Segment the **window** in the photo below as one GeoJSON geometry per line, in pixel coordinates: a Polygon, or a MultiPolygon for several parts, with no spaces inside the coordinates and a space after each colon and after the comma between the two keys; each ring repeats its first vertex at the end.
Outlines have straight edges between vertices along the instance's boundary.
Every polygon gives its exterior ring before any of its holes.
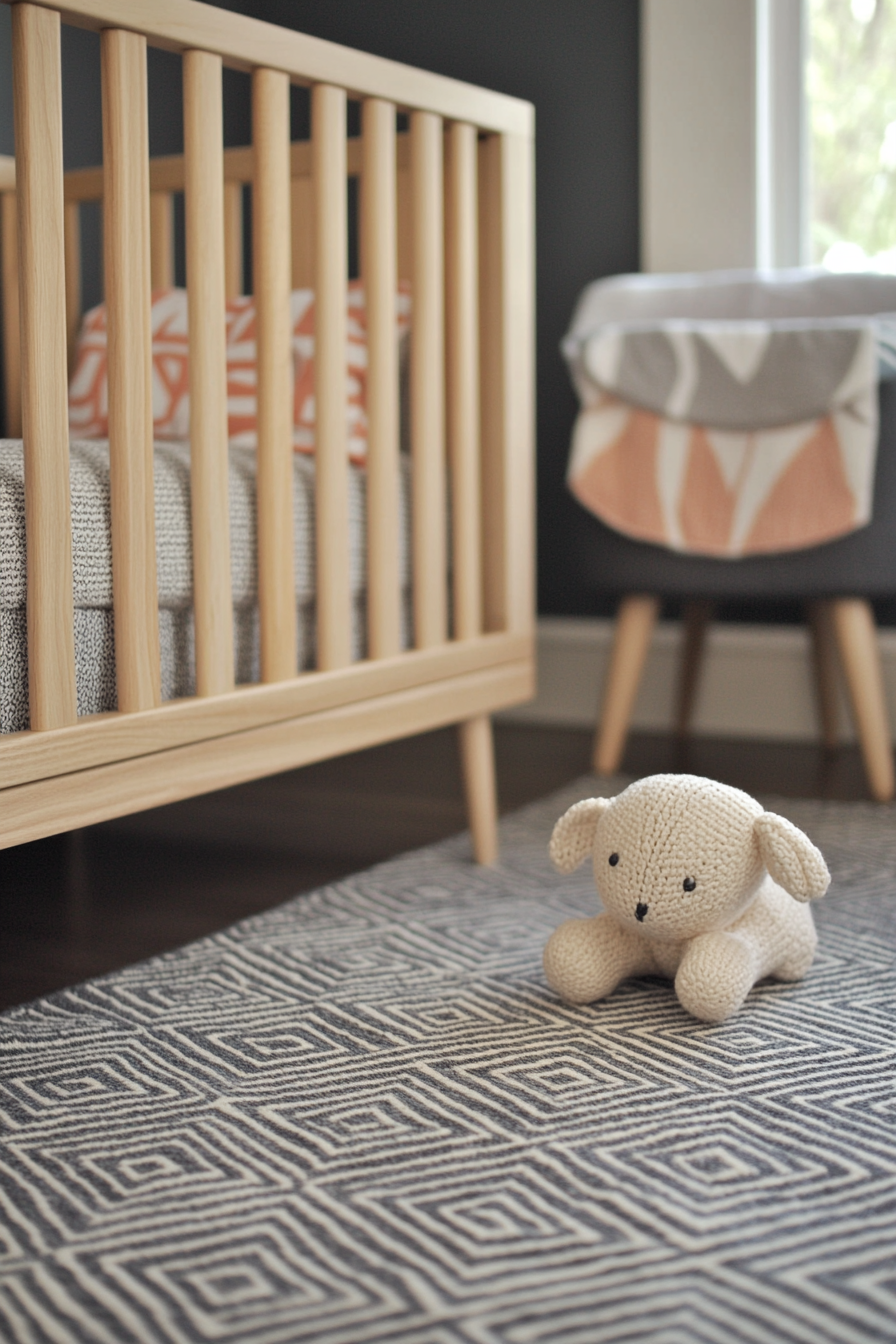
{"type": "Polygon", "coordinates": [[[810,208],[811,260],[838,271],[873,269],[896,274],[896,80],[896,0],[807,0],[809,24],[807,78],[810,154],[810,208]]]}

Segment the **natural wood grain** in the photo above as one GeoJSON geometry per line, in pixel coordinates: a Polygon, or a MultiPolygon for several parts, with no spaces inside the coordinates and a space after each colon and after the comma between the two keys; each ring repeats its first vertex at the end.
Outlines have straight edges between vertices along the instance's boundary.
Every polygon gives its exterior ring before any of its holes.
{"type": "Polygon", "coordinates": [[[531,140],[506,134],[480,140],[480,264],[483,493],[483,535],[485,578],[485,629],[523,628],[533,620],[534,600],[534,181],[531,140]]]}
{"type": "Polygon", "coordinates": [[[594,769],[597,774],[610,775],[618,769],[623,754],[633,707],[660,606],[659,599],[651,595],[629,595],[622,599],[616,619],[613,645],[603,695],[594,751],[594,769]]]}
{"type": "Polygon", "coordinates": [[[253,186],[253,269],[257,324],[258,416],[258,558],[262,680],[276,681],[296,675],[297,662],[295,589],[293,563],[291,353],[290,310],[289,93],[287,78],[273,69],[257,69],[252,76],[253,137],[255,152],[255,176],[253,186]]]}
{"type": "Polygon", "coordinates": [[[810,631],[816,703],[822,742],[826,750],[833,750],[839,743],[839,691],[840,675],[839,658],[831,604],[820,600],[806,604],[806,619],[810,631]]]}
{"type": "MultiPolygon", "coordinates": [[[[131,476],[130,485],[116,492],[130,507],[139,496],[144,508],[137,518],[138,543],[129,547],[129,582],[137,589],[133,556],[140,548],[154,559],[154,547],[148,547],[144,523],[152,518],[151,456],[147,481],[141,434],[151,427],[148,345],[148,296],[150,273],[149,191],[169,195],[187,187],[194,199],[209,199],[209,181],[217,179],[218,200],[209,206],[209,217],[224,224],[221,178],[229,184],[230,217],[233,222],[239,185],[252,180],[255,242],[253,265],[258,315],[259,378],[259,513],[262,626],[275,633],[273,658],[263,651],[264,684],[133,712],[99,716],[71,727],[47,730],[47,734],[21,734],[0,743],[0,778],[11,785],[2,796],[12,807],[14,791],[32,789],[30,803],[44,810],[28,824],[54,829],[83,823],[94,784],[103,795],[102,814],[148,806],[154,779],[162,790],[197,792],[242,776],[248,767],[256,775],[280,768],[280,761],[317,758],[424,728],[435,722],[466,721],[461,738],[470,742],[471,791],[480,795],[472,814],[490,806],[483,783],[491,762],[482,755],[489,738],[487,716],[494,708],[531,693],[533,670],[531,622],[519,636],[472,637],[447,644],[445,528],[444,353],[442,107],[433,107],[424,99],[409,104],[415,110],[412,152],[407,137],[379,136],[377,167],[361,164],[375,141],[345,142],[345,73],[350,71],[357,54],[333,47],[328,54],[334,59],[334,79],[321,78],[321,71],[291,74],[315,84],[315,143],[288,146],[288,81],[280,59],[260,60],[239,43],[227,62],[253,68],[253,146],[221,153],[220,140],[211,152],[198,151],[215,117],[200,125],[200,113],[186,109],[187,135],[194,134],[194,149],[148,165],[146,148],[145,47],[139,33],[142,26],[160,42],[188,52],[185,94],[189,104],[201,72],[216,68],[216,43],[228,28],[231,16],[223,17],[205,44],[184,39],[194,18],[211,13],[184,2],[177,5],[178,37],[158,33],[155,25],[168,0],[150,6],[142,0],[76,0],[75,8],[102,30],[104,101],[104,168],[65,175],[64,199],[74,208],[79,201],[104,197],[112,384],[130,359],[139,376],[120,380],[120,422],[136,424],[138,448],[123,460],[131,476]],[[418,528],[431,524],[427,557],[419,562],[425,592],[427,579],[436,597],[418,622],[418,638],[431,647],[347,667],[351,604],[348,599],[348,530],[341,503],[347,482],[345,443],[345,289],[347,266],[346,179],[364,166],[388,203],[370,216],[370,229],[380,229],[380,239],[362,238],[362,249],[391,254],[412,252],[413,262],[406,268],[415,285],[415,317],[426,334],[416,361],[422,394],[416,398],[421,421],[428,419],[434,432],[424,453],[424,435],[418,431],[417,440],[421,482],[414,509],[418,528]],[[314,282],[319,302],[318,366],[327,390],[319,403],[319,471],[322,481],[318,515],[324,537],[318,557],[325,665],[333,670],[295,677],[295,614],[292,569],[291,506],[291,453],[290,354],[288,300],[292,262],[297,273],[306,265],[314,242],[314,282]],[[314,209],[299,211],[304,218],[290,237],[290,194],[298,201],[313,183],[314,209]],[[291,638],[264,616],[266,596],[292,624],[291,638]],[[128,274],[135,299],[127,319],[121,297],[128,274]],[[208,764],[216,749],[229,764],[223,771],[208,764]],[[401,223],[397,226],[388,218],[397,197],[401,223]],[[142,467],[144,474],[142,493],[133,488],[142,467]],[[329,638],[325,627],[330,616],[337,643],[329,638]],[[132,225],[129,238],[123,223],[129,212],[132,225]],[[54,774],[61,793],[54,795],[50,777],[54,774]],[[341,440],[341,453],[326,450],[341,440]],[[300,184],[290,193],[290,175],[300,184]],[[308,229],[308,216],[314,217],[314,230],[308,229]],[[141,389],[141,370],[148,375],[141,389]]],[[[498,178],[500,227],[498,231],[500,340],[504,341],[512,294],[520,289],[509,283],[503,250],[509,244],[516,266],[526,255],[507,223],[524,180],[511,148],[502,154],[498,178]]],[[[382,334],[371,341],[394,359],[394,278],[388,283],[388,263],[374,265],[381,295],[372,299],[372,325],[382,324],[382,334]]],[[[121,533],[134,519],[116,505],[115,450],[113,443],[113,543],[116,549],[116,627],[121,638],[122,616],[133,615],[139,603],[121,601],[121,533]]],[[[410,71],[411,84],[402,85],[399,67],[387,67],[399,83],[363,91],[373,103],[382,99],[394,105],[402,88],[425,86],[429,78],[410,71]]],[[[222,236],[217,234],[208,250],[209,275],[213,269],[220,297],[224,267],[222,236]]],[[[377,487],[374,481],[371,504],[372,532],[387,537],[389,503],[376,503],[377,487]]],[[[214,331],[213,313],[221,297],[201,306],[206,316],[196,319],[197,307],[190,309],[200,342],[214,331]]],[[[462,118],[459,103],[448,119],[463,119],[472,128],[490,124],[479,119],[477,100],[466,97],[462,118]]],[[[501,402],[501,453],[510,452],[515,430],[505,402],[501,402]]],[[[508,372],[520,371],[519,350],[501,361],[501,387],[506,392],[508,372]]],[[[505,515],[501,515],[501,562],[509,564],[513,556],[505,515]]],[[[200,355],[196,355],[196,377],[210,389],[214,380],[200,355]]],[[[283,48],[283,31],[265,27],[270,52],[283,48]]],[[[524,115],[519,129],[531,129],[531,108],[519,103],[515,111],[524,115]]],[[[155,582],[146,583],[151,566],[144,566],[143,584],[152,588],[152,629],[155,617],[155,582]]],[[[387,384],[376,371],[377,355],[373,353],[373,387],[382,389],[387,384]]],[[[200,404],[197,435],[210,443],[213,436],[204,429],[200,404]]],[[[501,590],[505,609],[513,611],[514,592],[501,590]]],[[[233,230],[228,227],[231,259],[238,253],[233,230]]],[[[226,284],[233,290],[236,265],[232,259],[226,284]]],[[[133,711],[135,701],[120,694],[123,709],[133,711]]],[[[187,262],[194,281],[199,267],[194,257],[187,262]]],[[[202,579],[198,579],[197,602],[202,607],[202,579]]],[[[373,420],[387,419],[378,415],[374,390],[373,420]]],[[[218,539],[221,530],[211,523],[209,530],[218,539]]],[[[507,99],[491,103],[506,110],[507,99]]],[[[193,398],[201,404],[204,393],[196,391],[193,398]]],[[[203,491],[201,485],[196,494],[198,509],[203,491]]],[[[368,58],[362,58],[362,66],[372,70],[368,58]]],[[[466,132],[475,145],[476,130],[466,132]]],[[[380,651],[394,647],[389,638],[380,651]]],[[[208,407],[216,399],[207,391],[208,407]]],[[[208,106],[200,97],[196,107],[208,106]]],[[[187,247],[195,252],[196,239],[187,247]]]]}
{"type": "Polygon", "coordinates": [[[66,306],[66,331],[67,363],[69,374],[73,371],[77,338],[81,320],[82,298],[80,209],[77,203],[66,202],[64,209],[65,292],[66,306]]]}
{"type": "Polygon", "coordinates": [[[291,183],[292,238],[292,289],[312,289],[314,284],[314,185],[310,175],[293,175],[291,183]]]}
{"type": "Polygon", "coordinates": [[[223,188],[224,216],[224,241],[225,295],[228,300],[244,294],[244,286],[243,273],[244,269],[243,204],[243,188],[241,182],[225,181],[223,188]]]}
{"type": "Polygon", "coordinates": [[[30,725],[35,731],[60,727],[76,719],[68,434],[64,232],[63,215],[60,26],[56,13],[28,4],[15,5],[12,26],[17,177],[21,376],[25,492],[30,725]]]}
{"type": "Polygon", "coordinates": [[[441,119],[423,111],[411,115],[411,197],[413,249],[411,352],[412,554],[415,644],[420,648],[436,645],[447,637],[446,483],[445,479],[443,150],[441,119]]]}
{"type": "Polygon", "coordinates": [[[816,702],[823,745],[828,750],[833,750],[839,743],[839,698],[838,694],[839,672],[837,648],[830,603],[826,601],[815,601],[807,604],[806,614],[812,641],[812,653],[816,695],[816,702]]]}
{"type": "Polygon", "coordinates": [[[15,157],[10,155],[0,155],[0,193],[14,192],[16,187],[15,157]]]}
{"type": "Polygon", "coordinates": [[[459,639],[480,633],[482,626],[482,574],[481,549],[478,258],[477,145],[475,128],[457,122],[449,128],[446,138],[446,245],[446,393],[448,458],[451,470],[453,599],[454,633],[459,639]]]}
{"type": "MultiPolygon", "coordinates": [[[[155,156],[150,162],[150,192],[173,193],[184,190],[185,182],[183,155],[155,156]]],[[[78,201],[101,200],[103,193],[103,176],[101,167],[68,170],[64,176],[64,194],[66,200],[78,201]]],[[[223,153],[225,182],[249,184],[254,180],[254,151],[251,145],[225,149],[223,153]]],[[[290,144],[290,178],[310,179],[313,171],[311,141],[297,141],[290,144]]],[[[350,176],[362,172],[363,149],[361,139],[354,136],[346,142],[347,171],[350,176]]],[[[397,136],[397,166],[400,175],[407,171],[409,162],[409,134],[404,132],[397,136]]],[[[14,188],[14,172],[4,175],[9,179],[10,187],[4,187],[3,157],[0,155],[0,191],[14,188]]]]}
{"type": "Polygon", "coordinates": [[[190,462],[196,685],[198,696],[217,695],[233,689],[233,622],[229,533],[227,379],[225,317],[225,258],[224,241],[222,68],[220,57],[192,50],[183,57],[184,140],[186,171],[186,247],[190,357],[190,462]]]}
{"type": "Polygon", "coordinates": [[[305,713],[314,713],[369,697],[400,692],[419,684],[499,664],[533,658],[532,642],[525,637],[496,634],[476,640],[447,644],[433,650],[405,652],[392,659],[359,662],[333,672],[311,672],[282,683],[249,685],[222,696],[203,699],[192,698],[167,702],[155,710],[127,715],[109,713],[82,718],[73,726],[38,734],[26,732],[0,735],[0,778],[6,786],[93,767],[205,739],[253,728],[305,713]]]}
{"type": "Polygon", "coordinates": [[[422,108],[444,117],[465,120],[483,128],[532,136],[533,108],[526,102],[297,32],[189,0],[70,0],[60,7],[64,21],[99,30],[112,25],[124,26],[153,38],[153,44],[179,52],[194,48],[220,54],[228,66],[249,71],[264,67],[285,72],[298,82],[331,84],[343,87],[357,98],[376,97],[394,101],[399,107],[422,108]]]}
{"type": "MultiPolygon", "coordinates": [[[[450,125],[446,137],[445,187],[446,347],[446,398],[448,457],[451,472],[453,599],[454,636],[463,639],[481,632],[483,602],[479,358],[478,165],[476,128],[460,122],[450,125]]],[[[486,865],[496,861],[498,851],[494,756],[491,723],[487,716],[460,723],[458,728],[470,826],[477,861],[486,865]]]]}
{"type": "Polygon", "coordinates": [[[506,613],[509,630],[531,630],[535,613],[535,217],[534,139],[520,134],[502,135],[504,192],[502,251],[505,323],[504,364],[506,486],[504,505],[506,520],[506,613]]]}
{"type": "Polygon", "coordinates": [[[65,202],[99,201],[103,198],[103,167],[91,167],[86,169],[68,170],[64,175],[63,189],[65,202]]]}
{"type": "Polygon", "coordinates": [[[891,725],[889,720],[873,611],[867,600],[838,598],[830,601],[831,618],[845,674],[870,791],[874,799],[880,802],[890,801],[894,795],[894,769],[891,725]]]}
{"type": "Polygon", "coordinates": [[[0,264],[2,268],[3,349],[4,385],[6,412],[5,432],[8,437],[21,438],[22,427],[21,414],[21,362],[18,258],[17,200],[14,191],[5,191],[0,198],[0,264]]]}
{"type": "Polygon", "coordinates": [[[150,194],[150,256],[151,290],[155,292],[172,287],[174,283],[174,229],[173,196],[170,192],[154,190],[150,194]]]}
{"type": "Polygon", "coordinates": [[[408,154],[408,162],[403,164],[400,157],[397,167],[397,224],[398,274],[399,280],[411,283],[413,272],[413,227],[411,203],[411,176],[408,154]]]}
{"type": "Polygon", "coordinates": [[[0,848],[164,804],[455,722],[459,710],[471,719],[530,697],[534,688],[532,664],[525,660],[411,688],[397,695],[357,701],[343,707],[110,765],[0,791],[4,822],[0,835],[0,848]]]}
{"type": "Polygon", "coordinates": [[[497,799],[494,749],[491,720],[488,715],[478,715],[460,723],[458,730],[467,809],[475,859],[480,865],[493,865],[498,859],[497,799]]]}
{"type": "Polygon", "coordinates": [[[367,397],[368,441],[367,459],[368,637],[371,658],[389,657],[399,652],[401,631],[399,552],[399,374],[396,332],[397,254],[396,228],[395,105],[379,100],[366,100],[363,107],[364,168],[362,178],[361,213],[362,270],[367,310],[368,354],[367,397]]]}
{"type": "Polygon", "coordinates": [[[482,552],[483,556],[483,628],[493,631],[505,628],[506,619],[506,520],[503,505],[505,482],[504,366],[503,349],[504,335],[502,245],[502,167],[501,140],[499,136],[488,136],[478,142],[480,371],[482,552]]]}
{"type": "Polygon", "coordinates": [[[105,195],[104,200],[105,287],[108,328],[108,396],[114,611],[118,708],[125,712],[147,709],[160,702],[160,677],[154,509],[147,94],[145,39],[134,33],[106,28],[101,39],[105,195]]]}
{"type": "Polygon", "coordinates": [[[675,725],[678,736],[683,737],[689,733],[698,688],[706,635],[716,604],[707,600],[692,600],[684,604],[682,649],[680,659],[675,725]]]}
{"type": "Polygon", "coordinates": [[[315,249],[315,384],[317,600],[316,606],[318,667],[323,670],[345,666],[351,661],[351,606],[349,560],[347,428],[346,399],[347,201],[346,139],[346,95],[342,89],[318,84],[312,91],[312,138],[314,173],[315,249]]]}

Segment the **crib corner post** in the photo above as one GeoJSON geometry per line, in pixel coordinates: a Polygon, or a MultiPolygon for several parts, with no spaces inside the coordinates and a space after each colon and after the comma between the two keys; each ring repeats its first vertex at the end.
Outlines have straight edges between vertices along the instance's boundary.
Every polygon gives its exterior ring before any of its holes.
{"type": "Polygon", "coordinates": [[[43,730],[65,726],[77,718],[75,672],[67,388],[60,22],[59,13],[22,2],[13,6],[13,54],[17,181],[18,274],[27,561],[27,605],[30,722],[32,729],[43,730]]]}
{"type": "Polygon", "coordinates": [[[480,330],[482,407],[482,476],[484,580],[484,620],[486,631],[532,632],[535,607],[534,565],[535,545],[534,512],[534,134],[507,133],[488,135],[479,142],[480,330]]]}

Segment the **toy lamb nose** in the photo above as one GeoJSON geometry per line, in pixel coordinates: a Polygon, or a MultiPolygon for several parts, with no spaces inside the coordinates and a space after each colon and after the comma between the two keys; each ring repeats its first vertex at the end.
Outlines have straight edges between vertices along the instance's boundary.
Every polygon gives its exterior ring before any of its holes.
{"type": "Polygon", "coordinates": [[[665,774],[641,779],[613,799],[591,798],[575,804],[556,822],[550,844],[551,859],[561,872],[570,873],[591,854],[596,885],[605,910],[594,918],[569,920],[556,929],[545,947],[544,964],[549,985],[565,1000],[584,1004],[603,998],[630,975],[659,974],[673,979],[678,1000],[687,1011],[707,1022],[722,1022],[739,1008],[756,982],[767,975],[786,982],[802,979],[812,962],[818,939],[808,902],[825,894],[831,878],[823,856],[803,832],[741,791],[697,776],[665,774]]]}

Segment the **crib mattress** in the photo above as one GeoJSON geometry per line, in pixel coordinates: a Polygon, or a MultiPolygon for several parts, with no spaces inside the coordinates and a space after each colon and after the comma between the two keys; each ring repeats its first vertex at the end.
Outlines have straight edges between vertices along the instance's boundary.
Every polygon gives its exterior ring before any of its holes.
{"type": "MultiPolygon", "coordinates": [[[[75,654],[78,713],[82,715],[116,709],[108,443],[84,441],[71,444],[72,550],[73,555],[75,654]]],[[[156,444],[154,455],[155,507],[162,695],[165,700],[195,693],[189,446],[171,442],[156,444]]],[[[0,439],[0,733],[28,728],[25,531],[22,441],[0,439]]],[[[230,536],[236,682],[247,683],[259,680],[259,644],[257,590],[256,461],[254,449],[232,446],[229,451],[230,536]]],[[[296,671],[315,665],[315,465],[312,457],[296,453],[293,463],[294,571],[297,613],[296,671]]],[[[362,467],[349,467],[350,573],[353,657],[360,658],[366,653],[366,473],[362,467]]],[[[400,479],[400,570],[403,598],[403,646],[410,643],[409,479],[404,457],[400,479]]]]}

